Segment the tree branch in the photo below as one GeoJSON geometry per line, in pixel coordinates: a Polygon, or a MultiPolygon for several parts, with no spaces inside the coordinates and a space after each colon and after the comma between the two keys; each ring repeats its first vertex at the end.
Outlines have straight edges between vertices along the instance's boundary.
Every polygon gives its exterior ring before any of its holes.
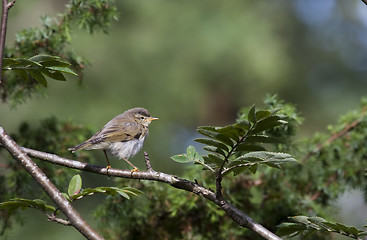
{"type": "MultiPolygon", "coordinates": [[[[11,7],[15,4],[15,0],[8,2],[8,0],[2,0],[2,10],[0,32],[0,69],[2,69],[3,63],[3,58],[5,43],[6,37],[7,25],[8,13],[11,7]]],[[[2,74],[0,74],[0,87],[4,86],[3,85],[2,78],[2,74]]]]}
{"type": "Polygon", "coordinates": [[[367,5],[367,0],[361,0],[363,3],[367,5]]]}
{"type": "Polygon", "coordinates": [[[7,149],[12,156],[23,166],[34,179],[43,189],[60,209],[68,219],[73,226],[84,236],[88,239],[97,240],[104,239],[99,234],[92,229],[72,206],[69,201],[64,198],[61,193],[52,183],[36,164],[25,153],[4,130],[0,125],[0,141],[3,147],[7,149]]]}
{"type": "Polygon", "coordinates": [[[282,239],[277,236],[252,219],[247,215],[223,199],[218,199],[216,193],[211,190],[201,186],[194,182],[165,173],[155,171],[151,166],[148,154],[145,153],[145,159],[148,171],[140,171],[132,172],[129,170],[123,170],[111,168],[107,170],[104,166],[98,166],[73,160],[60,157],[54,154],[47,153],[23,147],[20,148],[30,156],[53,163],[58,165],[85,171],[109,176],[109,177],[113,176],[122,178],[157,181],[168,184],[175,188],[184,190],[196,194],[205,198],[219,206],[223,210],[224,210],[229,217],[239,225],[250,229],[266,239],[277,240],[282,239]]]}
{"type": "MultiPolygon", "coordinates": [[[[323,143],[317,145],[315,149],[307,154],[301,161],[301,163],[303,163],[308,160],[311,156],[320,152],[324,147],[329,145],[335,141],[336,140],[342,137],[355,128],[360,124],[362,120],[355,120],[355,121],[351,123],[346,125],[341,131],[337,132],[332,135],[323,143]]],[[[362,116],[364,116],[364,113],[362,113],[362,116]]]]}

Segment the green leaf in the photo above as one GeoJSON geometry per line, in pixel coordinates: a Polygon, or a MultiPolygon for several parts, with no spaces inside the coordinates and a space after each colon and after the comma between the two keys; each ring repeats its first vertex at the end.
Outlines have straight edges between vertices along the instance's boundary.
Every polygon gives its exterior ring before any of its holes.
{"type": "Polygon", "coordinates": [[[208,156],[203,156],[204,162],[208,164],[214,164],[218,166],[221,166],[224,160],[223,158],[218,155],[214,154],[208,154],[208,156]]]}
{"type": "Polygon", "coordinates": [[[277,235],[281,237],[283,236],[287,236],[289,235],[294,236],[294,234],[297,234],[302,232],[303,231],[307,230],[307,229],[306,225],[302,225],[295,223],[291,223],[285,222],[287,223],[283,223],[278,226],[279,227],[276,233],[277,235]]]}
{"type": "Polygon", "coordinates": [[[77,76],[77,74],[69,68],[65,67],[54,66],[45,67],[47,68],[47,69],[61,72],[66,73],[77,76]]]}
{"type": "Polygon", "coordinates": [[[203,149],[210,152],[217,153],[223,156],[226,156],[226,154],[223,150],[213,146],[204,146],[203,149]]]}
{"type": "Polygon", "coordinates": [[[247,117],[249,122],[255,123],[257,121],[256,114],[256,109],[254,104],[250,109],[247,117]]]}
{"type": "Polygon", "coordinates": [[[44,74],[46,76],[56,80],[62,81],[66,81],[66,79],[62,73],[55,71],[51,72],[48,70],[44,68],[40,70],[42,74],[44,74]]]}
{"type": "Polygon", "coordinates": [[[92,189],[90,188],[83,189],[80,193],[72,196],[71,195],[71,199],[75,200],[76,199],[80,199],[86,196],[90,196],[97,193],[103,193],[107,195],[111,195],[114,196],[118,194],[123,197],[129,199],[133,196],[136,196],[143,193],[139,190],[134,188],[128,187],[123,188],[113,187],[97,187],[92,189]]]}
{"type": "Polygon", "coordinates": [[[57,56],[53,56],[44,54],[39,54],[41,55],[36,55],[29,58],[28,60],[35,62],[39,62],[37,63],[48,61],[60,59],[61,58],[57,56]]]}
{"type": "Polygon", "coordinates": [[[266,150],[263,146],[254,144],[242,143],[241,144],[237,146],[236,151],[264,151],[266,150]]]}
{"type": "Polygon", "coordinates": [[[257,170],[257,166],[259,165],[255,164],[257,165],[253,165],[249,167],[250,172],[254,174],[255,174],[257,170]]]}
{"type": "Polygon", "coordinates": [[[40,71],[32,69],[27,69],[26,71],[31,75],[33,79],[34,79],[41,84],[46,87],[47,87],[47,83],[46,79],[42,74],[40,71]]]}
{"type": "Polygon", "coordinates": [[[82,180],[79,174],[75,175],[75,177],[74,175],[69,184],[68,191],[68,195],[71,196],[79,194],[81,190],[82,184],[82,180]]]}
{"type": "Polygon", "coordinates": [[[367,234],[367,232],[363,230],[358,229],[353,226],[347,226],[343,224],[339,223],[328,222],[328,221],[322,218],[318,217],[297,216],[288,218],[294,223],[282,223],[279,227],[277,234],[280,236],[287,236],[285,235],[294,236],[304,232],[302,231],[307,231],[309,235],[316,232],[333,232],[338,233],[342,235],[358,239],[358,238],[367,234]]]}
{"type": "Polygon", "coordinates": [[[56,211],[56,208],[50,205],[47,205],[46,202],[40,199],[28,200],[30,199],[14,198],[16,199],[12,199],[9,201],[0,203],[0,209],[6,209],[11,210],[13,211],[19,209],[17,208],[22,208],[23,210],[29,208],[34,208],[39,209],[43,211],[52,211],[52,212],[56,211]]]}
{"type": "Polygon", "coordinates": [[[241,121],[232,125],[230,126],[232,126],[241,130],[242,130],[241,136],[244,135],[245,132],[251,127],[251,123],[248,121],[244,120],[242,121],[241,121]]]}
{"type": "Polygon", "coordinates": [[[217,140],[220,141],[225,144],[231,147],[235,146],[234,145],[234,143],[231,139],[231,138],[220,133],[214,127],[202,126],[204,127],[199,127],[197,131],[203,135],[217,140]]]}
{"type": "Polygon", "coordinates": [[[3,58],[3,68],[4,68],[10,65],[17,64],[17,61],[13,60],[15,59],[9,58],[3,58]]]}
{"type": "Polygon", "coordinates": [[[252,159],[256,158],[255,159],[270,161],[282,163],[280,162],[296,162],[296,158],[295,160],[290,154],[284,153],[274,152],[260,151],[256,151],[258,152],[253,152],[247,153],[243,155],[238,158],[240,160],[252,159]]]}
{"type": "Polygon", "coordinates": [[[246,138],[245,143],[277,143],[280,141],[277,138],[271,137],[264,135],[251,135],[246,138]]]}
{"type": "Polygon", "coordinates": [[[26,59],[20,58],[14,59],[16,62],[16,64],[14,64],[14,67],[27,67],[31,66],[36,67],[41,67],[42,65],[36,62],[26,59]]]}
{"type": "Polygon", "coordinates": [[[187,148],[186,153],[187,151],[187,156],[193,159],[195,158],[196,150],[194,146],[191,145],[187,148]]]}
{"type": "Polygon", "coordinates": [[[177,155],[171,156],[171,159],[177,162],[182,163],[186,163],[194,161],[192,160],[193,159],[189,157],[185,154],[179,154],[177,155]]]}
{"type": "Polygon", "coordinates": [[[221,127],[217,127],[216,130],[220,133],[231,139],[232,139],[237,142],[241,139],[240,138],[244,135],[244,130],[242,128],[238,127],[237,128],[232,125],[227,125],[229,126],[221,127]]]}
{"type": "Polygon", "coordinates": [[[272,115],[273,114],[269,111],[265,110],[260,110],[256,112],[256,117],[257,121],[259,121],[272,115]]]}
{"type": "Polygon", "coordinates": [[[218,141],[212,139],[202,138],[198,138],[194,140],[194,141],[204,144],[213,146],[228,152],[229,150],[229,148],[224,144],[218,141]]]}
{"type": "Polygon", "coordinates": [[[69,63],[64,61],[58,60],[51,60],[43,62],[40,64],[44,67],[64,67],[68,68],[72,65],[69,63]]]}
{"type": "Polygon", "coordinates": [[[288,123],[279,116],[271,116],[269,117],[264,119],[258,122],[254,128],[251,133],[254,134],[268,130],[277,126],[284,125],[282,124],[288,123]]]}

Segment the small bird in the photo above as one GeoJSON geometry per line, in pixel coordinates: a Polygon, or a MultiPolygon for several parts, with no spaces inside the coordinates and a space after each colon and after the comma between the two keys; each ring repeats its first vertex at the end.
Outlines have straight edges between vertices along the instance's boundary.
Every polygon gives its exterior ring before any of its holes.
{"type": "Polygon", "coordinates": [[[76,146],[68,149],[68,150],[73,152],[83,149],[87,150],[98,149],[102,149],[105,155],[107,163],[107,169],[111,168],[107,155],[106,150],[108,150],[120,159],[124,159],[128,163],[134,168],[131,172],[138,171],[138,168],[133,165],[128,159],[138,153],[142,147],[145,139],[149,134],[148,126],[153,120],[157,120],[159,118],[152,117],[146,109],[138,107],[128,110],[109,121],[101,130],[94,134],[91,138],[76,146]]]}

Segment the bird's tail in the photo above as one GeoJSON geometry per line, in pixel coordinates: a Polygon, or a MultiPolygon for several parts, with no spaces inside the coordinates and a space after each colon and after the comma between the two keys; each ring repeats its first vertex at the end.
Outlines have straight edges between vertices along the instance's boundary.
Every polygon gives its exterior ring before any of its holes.
{"type": "Polygon", "coordinates": [[[86,148],[86,147],[90,146],[90,144],[87,140],[86,142],[84,142],[74,147],[68,149],[70,152],[71,150],[73,154],[74,152],[79,150],[82,149],[86,148]]]}

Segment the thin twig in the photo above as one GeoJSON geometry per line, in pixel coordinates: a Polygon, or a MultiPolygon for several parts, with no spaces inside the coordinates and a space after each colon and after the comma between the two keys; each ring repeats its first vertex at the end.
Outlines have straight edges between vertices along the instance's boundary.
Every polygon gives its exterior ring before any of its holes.
{"type": "Polygon", "coordinates": [[[144,155],[145,161],[147,167],[147,171],[151,172],[152,171],[153,171],[150,161],[148,153],[144,151],[144,155]]]}
{"type": "Polygon", "coordinates": [[[53,184],[36,164],[24,152],[4,130],[0,125],[0,141],[3,147],[7,149],[9,152],[23,167],[34,179],[43,189],[65,215],[73,226],[84,236],[88,239],[99,240],[104,239],[96,231],[89,226],[79,214],[72,206],[69,201],[65,199],[61,193],[53,184]]]}
{"type": "Polygon", "coordinates": [[[48,218],[49,221],[56,222],[63,225],[67,226],[71,226],[72,224],[71,225],[70,221],[64,219],[58,218],[56,217],[55,213],[50,214],[52,215],[47,214],[48,218]]]}
{"type": "MultiPolygon", "coordinates": [[[[2,13],[1,17],[0,34],[0,69],[2,69],[3,63],[3,59],[6,36],[7,26],[8,13],[11,7],[14,6],[15,2],[15,0],[9,2],[6,0],[2,0],[2,13]]],[[[3,85],[2,78],[2,72],[0,75],[0,89],[3,85]]]]}
{"type": "MultiPolygon", "coordinates": [[[[308,160],[311,156],[320,152],[324,147],[328,146],[336,140],[342,137],[355,128],[360,124],[362,120],[355,120],[355,121],[351,123],[346,125],[341,131],[335,133],[328,138],[324,143],[320,144],[317,145],[315,149],[307,154],[301,161],[301,163],[302,163],[308,160]]],[[[363,113],[362,117],[364,115],[363,113]]]]}
{"type": "Polygon", "coordinates": [[[277,236],[252,219],[243,212],[235,207],[225,200],[217,198],[216,193],[211,190],[201,186],[194,182],[183,179],[176,176],[161,172],[157,172],[151,168],[149,157],[145,157],[146,162],[148,158],[148,171],[137,171],[132,174],[130,170],[124,170],[111,168],[107,171],[105,167],[93,165],[69,159],[63,158],[54,154],[47,153],[23,147],[21,149],[30,156],[53,163],[58,165],[72,168],[94,173],[123,178],[157,181],[168,184],[175,188],[184,190],[196,194],[205,198],[219,206],[235,222],[239,225],[250,229],[266,239],[277,240],[282,239],[277,236]]]}

